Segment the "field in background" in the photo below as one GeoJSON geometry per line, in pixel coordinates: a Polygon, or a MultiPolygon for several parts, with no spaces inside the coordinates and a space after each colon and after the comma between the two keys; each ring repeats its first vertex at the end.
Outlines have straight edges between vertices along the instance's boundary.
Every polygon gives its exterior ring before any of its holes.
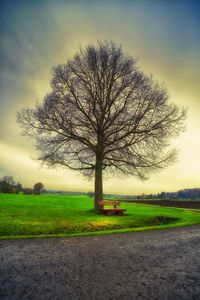
{"type": "Polygon", "coordinates": [[[123,200],[124,202],[133,203],[140,203],[152,205],[166,206],[169,207],[186,208],[190,209],[199,210],[200,208],[200,199],[195,199],[191,200],[187,199],[181,200],[176,200],[172,199],[167,200],[163,199],[164,200],[156,199],[150,199],[152,200],[146,199],[142,199],[138,200],[123,200]]]}
{"type": "Polygon", "coordinates": [[[196,224],[200,223],[200,214],[194,212],[176,208],[170,208],[131,203],[122,203],[122,207],[127,209],[126,216],[108,216],[98,215],[93,212],[93,200],[84,195],[79,196],[45,195],[26,195],[20,194],[16,195],[0,194],[0,238],[32,237],[57,236],[65,236],[99,234],[114,233],[153,229],[164,228],[196,224]]]}

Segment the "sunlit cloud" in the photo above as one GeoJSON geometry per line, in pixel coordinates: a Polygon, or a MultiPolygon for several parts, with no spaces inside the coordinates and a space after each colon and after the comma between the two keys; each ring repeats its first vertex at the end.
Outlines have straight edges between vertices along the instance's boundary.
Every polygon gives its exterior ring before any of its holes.
{"type": "Polygon", "coordinates": [[[88,191],[90,187],[89,183],[82,185],[78,189],[77,182],[79,181],[83,181],[78,174],[75,173],[68,170],[59,169],[59,171],[54,169],[42,168],[34,159],[30,157],[28,153],[14,146],[4,145],[6,144],[0,144],[0,164],[4,172],[7,171],[6,174],[13,175],[15,179],[23,183],[24,186],[32,187],[34,183],[39,182],[43,182],[46,188],[62,189],[66,190],[71,191],[75,189],[79,191],[88,191]]]}

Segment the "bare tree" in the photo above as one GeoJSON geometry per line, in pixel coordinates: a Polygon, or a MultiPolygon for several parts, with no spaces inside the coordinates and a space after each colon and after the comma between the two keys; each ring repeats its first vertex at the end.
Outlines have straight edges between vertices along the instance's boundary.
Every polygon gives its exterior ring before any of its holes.
{"type": "Polygon", "coordinates": [[[13,177],[14,176],[4,176],[0,178],[0,182],[4,182],[9,184],[10,186],[14,186],[16,183],[13,177]]]}
{"type": "Polygon", "coordinates": [[[117,171],[122,174],[135,176],[144,179],[152,172],[165,167],[175,159],[176,150],[168,150],[170,140],[183,130],[186,113],[184,109],[168,102],[168,94],[164,86],[157,83],[151,76],[147,76],[138,69],[136,59],[123,54],[121,47],[112,42],[99,42],[97,46],[89,46],[83,49],[65,64],[59,65],[53,69],[51,85],[52,90],[46,96],[41,104],[36,104],[34,108],[25,108],[18,115],[18,122],[21,126],[24,134],[34,139],[36,147],[40,154],[38,159],[48,166],[63,166],[75,170],[82,171],[84,175],[88,177],[95,176],[95,208],[98,209],[97,201],[102,200],[103,191],[102,184],[102,171],[117,171]]]}
{"type": "Polygon", "coordinates": [[[34,194],[39,195],[40,195],[43,189],[44,189],[44,185],[41,183],[39,182],[35,184],[33,190],[34,194]]]}
{"type": "Polygon", "coordinates": [[[0,178],[0,192],[11,193],[17,193],[21,191],[22,190],[22,186],[21,183],[15,181],[13,177],[14,176],[4,176],[0,178]]]}

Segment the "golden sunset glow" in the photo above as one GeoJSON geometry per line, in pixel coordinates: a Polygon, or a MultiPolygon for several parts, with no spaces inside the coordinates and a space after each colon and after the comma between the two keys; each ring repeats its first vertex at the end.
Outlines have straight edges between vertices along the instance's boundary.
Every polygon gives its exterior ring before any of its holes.
{"type": "Polygon", "coordinates": [[[162,191],[174,191],[184,188],[194,188],[200,186],[200,88],[199,80],[200,76],[200,20],[195,8],[198,4],[188,1],[90,1],[81,1],[21,1],[17,4],[18,0],[11,6],[4,4],[1,14],[1,54],[0,123],[1,128],[0,151],[0,176],[11,175],[25,186],[32,187],[36,181],[42,181],[47,189],[60,189],[68,191],[86,191],[93,190],[94,181],[87,181],[77,172],[73,172],[66,169],[53,169],[41,168],[39,163],[32,158],[37,156],[31,141],[26,137],[21,136],[20,131],[16,123],[16,112],[27,106],[31,107],[37,102],[41,101],[50,88],[49,84],[52,66],[64,63],[76,53],[80,48],[90,44],[95,44],[99,40],[112,40],[122,45],[123,51],[131,56],[138,57],[138,64],[143,71],[148,74],[153,74],[154,78],[166,85],[170,96],[170,101],[179,105],[188,107],[188,117],[186,123],[186,131],[171,143],[179,150],[178,162],[157,174],[152,175],[148,181],[140,182],[133,177],[124,178],[114,177],[104,178],[104,192],[121,194],[156,193],[162,191]]]}

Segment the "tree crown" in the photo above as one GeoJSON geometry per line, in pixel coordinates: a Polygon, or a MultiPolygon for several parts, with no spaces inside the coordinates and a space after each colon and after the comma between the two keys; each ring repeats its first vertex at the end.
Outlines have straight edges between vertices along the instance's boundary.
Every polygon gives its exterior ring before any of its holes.
{"type": "Polygon", "coordinates": [[[118,171],[123,174],[131,174],[143,179],[151,172],[164,167],[175,159],[176,150],[167,150],[171,138],[177,135],[184,127],[184,122],[186,110],[168,102],[168,94],[165,87],[157,83],[152,76],[147,76],[138,69],[136,59],[125,55],[120,47],[113,42],[99,42],[97,46],[89,46],[79,51],[73,58],[65,63],[54,68],[52,72],[51,91],[41,104],[37,104],[33,109],[25,108],[18,115],[18,121],[22,128],[24,134],[31,136],[35,141],[36,147],[40,154],[38,159],[50,166],[65,166],[71,169],[82,171],[85,175],[90,176],[94,174],[97,161],[101,161],[103,170],[118,171]]]}

